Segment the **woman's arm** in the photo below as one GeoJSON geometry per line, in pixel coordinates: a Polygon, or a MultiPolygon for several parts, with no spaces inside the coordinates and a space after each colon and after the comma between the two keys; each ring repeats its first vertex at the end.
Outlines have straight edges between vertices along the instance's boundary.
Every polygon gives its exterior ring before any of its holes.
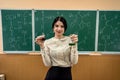
{"type": "Polygon", "coordinates": [[[43,62],[45,65],[46,66],[51,66],[51,65],[50,52],[48,47],[46,46],[43,47],[45,48],[41,48],[41,53],[43,61],[43,62]]]}
{"type": "Polygon", "coordinates": [[[77,64],[78,60],[78,52],[77,47],[77,43],[73,46],[71,46],[71,55],[70,56],[71,64],[77,64]]]}
{"type": "Polygon", "coordinates": [[[78,60],[78,54],[77,45],[78,39],[78,35],[73,34],[71,35],[70,36],[70,37],[72,41],[72,43],[76,44],[75,45],[71,45],[70,50],[71,48],[71,53],[70,57],[71,61],[71,64],[77,64],[78,60]]]}
{"type": "Polygon", "coordinates": [[[38,36],[36,39],[36,43],[40,46],[42,58],[43,60],[43,64],[44,62],[45,66],[51,66],[51,65],[50,54],[49,56],[50,52],[49,49],[45,43],[47,42],[42,39],[46,36],[42,35],[42,36],[38,36]]]}

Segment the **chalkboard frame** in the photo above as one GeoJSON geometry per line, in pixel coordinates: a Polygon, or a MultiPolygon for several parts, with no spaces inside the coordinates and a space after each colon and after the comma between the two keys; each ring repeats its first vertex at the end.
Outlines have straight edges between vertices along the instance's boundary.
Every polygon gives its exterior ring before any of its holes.
{"type": "MultiPolygon", "coordinates": [[[[120,11],[120,10],[64,10],[67,11],[96,11],[96,24],[95,22],[96,25],[95,38],[95,47],[94,45],[95,49],[92,51],[79,51],[80,54],[89,54],[91,52],[100,52],[104,54],[120,54],[120,53],[119,49],[118,51],[109,51],[99,50],[98,44],[99,40],[99,33],[100,32],[96,32],[98,28],[98,31],[99,31],[99,13],[102,11],[120,11]]],[[[35,24],[33,20],[32,22],[32,41],[31,45],[32,43],[32,50],[30,51],[18,51],[20,50],[16,51],[4,51],[3,49],[3,52],[8,53],[16,53],[16,54],[20,53],[24,53],[35,52],[39,52],[39,50],[36,51],[35,48],[34,37],[35,39],[35,33],[33,33],[35,30],[34,31],[33,29],[35,29],[35,24]]],[[[31,10],[32,12],[32,19],[36,18],[34,16],[34,11],[37,11],[35,10],[31,10]]],[[[10,10],[12,9],[8,9],[6,10],[10,10]]],[[[6,9],[1,9],[3,10],[4,10],[6,9]]],[[[4,45],[4,44],[5,43],[1,44],[4,45]]],[[[61,11],[63,10],[58,10],[61,11]]],[[[0,16],[2,17],[1,14],[0,16]]],[[[14,10],[13,8],[12,10],[14,10]]],[[[44,11],[46,11],[45,9],[44,11]]],[[[53,9],[52,11],[54,11],[53,9]]],[[[18,9],[17,8],[17,10],[18,10],[18,9]]],[[[1,13],[1,10],[0,11],[1,13]]],[[[2,20],[1,21],[2,23],[2,20]]],[[[2,25],[2,24],[1,23],[1,25],[2,25]]],[[[3,40],[2,39],[2,41],[3,41],[3,40]]]]}

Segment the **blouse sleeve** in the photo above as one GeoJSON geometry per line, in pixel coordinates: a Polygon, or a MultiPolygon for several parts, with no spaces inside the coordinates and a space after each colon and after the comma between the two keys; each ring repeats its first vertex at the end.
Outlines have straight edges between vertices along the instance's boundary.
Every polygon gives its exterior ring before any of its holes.
{"type": "Polygon", "coordinates": [[[75,46],[71,46],[71,53],[70,57],[71,61],[71,64],[77,64],[78,60],[78,55],[77,44],[73,45],[75,46]]]}
{"type": "Polygon", "coordinates": [[[43,62],[45,65],[46,66],[51,66],[51,65],[50,52],[48,46],[47,48],[46,44],[44,44],[44,48],[41,49],[41,53],[43,62]]]}

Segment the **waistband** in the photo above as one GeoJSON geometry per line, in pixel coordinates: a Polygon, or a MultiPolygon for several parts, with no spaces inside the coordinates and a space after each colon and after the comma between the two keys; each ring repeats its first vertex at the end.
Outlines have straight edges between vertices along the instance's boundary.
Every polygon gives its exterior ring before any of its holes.
{"type": "Polygon", "coordinates": [[[67,69],[71,69],[71,67],[67,67],[55,66],[51,66],[51,68],[56,68],[67,69]]]}

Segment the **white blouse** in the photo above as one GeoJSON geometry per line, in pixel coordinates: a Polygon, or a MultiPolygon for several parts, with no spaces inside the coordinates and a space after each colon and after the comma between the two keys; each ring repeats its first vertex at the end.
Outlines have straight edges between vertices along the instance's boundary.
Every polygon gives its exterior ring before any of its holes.
{"type": "Polygon", "coordinates": [[[43,61],[46,66],[57,66],[64,67],[68,67],[72,66],[72,65],[77,63],[78,61],[78,55],[77,44],[72,46],[69,46],[69,43],[72,42],[70,38],[70,37],[65,36],[64,38],[58,39],[54,37],[49,39],[44,42],[44,48],[42,49],[41,50],[42,57],[43,61]]]}

